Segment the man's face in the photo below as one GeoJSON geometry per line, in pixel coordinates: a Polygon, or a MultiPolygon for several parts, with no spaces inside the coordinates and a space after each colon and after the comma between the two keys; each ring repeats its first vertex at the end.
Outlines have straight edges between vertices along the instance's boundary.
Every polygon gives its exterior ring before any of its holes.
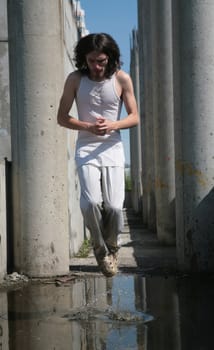
{"type": "Polygon", "coordinates": [[[103,80],[105,76],[105,73],[106,67],[108,63],[108,57],[105,53],[101,53],[96,51],[93,51],[86,55],[86,59],[87,65],[89,69],[90,74],[90,78],[93,80],[103,80]]]}

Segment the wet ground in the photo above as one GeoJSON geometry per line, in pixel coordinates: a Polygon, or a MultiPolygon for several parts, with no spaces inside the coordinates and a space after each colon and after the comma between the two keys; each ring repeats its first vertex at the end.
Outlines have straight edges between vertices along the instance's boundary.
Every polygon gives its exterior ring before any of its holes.
{"type": "Polygon", "coordinates": [[[112,278],[106,278],[99,271],[92,252],[87,258],[72,258],[71,265],[71,273],[67,276],[53,279],[28,281],[18,275],[5,286],[0,286],[0,350],[132,350],[214,350],[214,276],[191,276],[179,274],[176,270],[175,247],[164,247],[159,244],[155,235],[147,231],[136,217],[130,216],[127,221],[124,231],[121,235],[121,247],[119,257],[119,274],[112,278]]]}
{"type": "Polygon", "coordinates": [[[213,349],[214,321],[214,280],[185,277],[144,276],[119,273],[116,277],[108,279],[100,275],[73,275],[65,282],[59,280],[36,283],[31,282],[7,292],[2,290],[0,294],[0,349],[9,350],[102,350],[126,350],[130,349],[147,350],[198,350],[213,349]]]}

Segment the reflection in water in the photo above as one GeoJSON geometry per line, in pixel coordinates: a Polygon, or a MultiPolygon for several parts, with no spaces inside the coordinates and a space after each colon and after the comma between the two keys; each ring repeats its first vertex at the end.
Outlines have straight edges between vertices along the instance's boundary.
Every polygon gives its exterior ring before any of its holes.
{"type": "Polygon", "coordinates": [[[143,277],[138,275],[119,275],[111,279],[107,279],[102,276],[83,276],[69,283],[57,287],[53,284],[30,284],[21,289],[8,292],[8,297],[3,291],[0,295],[0,349],[13,350],[125,350],[133,349],[138,350],[202,350],[213,349],[212,339],[214,290],[212,280],[204,281],[196,281],[186,278],[143,277]]]}
{"type": "Polygon", "coordinates": [[[1,293],[0,291],[0,350],[8,350],[9,348],[8,328],[8,318],[7,301],[7,296],[5,293],[1,293]]]}

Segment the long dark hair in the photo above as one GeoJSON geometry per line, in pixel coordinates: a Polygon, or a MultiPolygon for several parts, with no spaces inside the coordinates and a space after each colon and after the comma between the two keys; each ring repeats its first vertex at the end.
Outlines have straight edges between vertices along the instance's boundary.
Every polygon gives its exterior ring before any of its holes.
{"type": "Polygon", "coordinates": [[[75,64],[78,70],[84,75],[89,75],[89,70],[86,61],[86,55],[92,51],[96,51],[101,53],[105,53],[108,57],[108,62],[105,73],[106,78],[109,78],[115,71],[121,67],[120,54],[120,50],[116,42],[109,34],[103,33],[93,33],[81,38],[77,44],[74,50],[74,58],[75,64]]]}

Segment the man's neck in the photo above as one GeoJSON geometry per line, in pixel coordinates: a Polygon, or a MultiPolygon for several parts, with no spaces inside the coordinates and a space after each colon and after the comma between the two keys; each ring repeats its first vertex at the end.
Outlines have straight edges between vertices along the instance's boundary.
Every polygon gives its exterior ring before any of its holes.
{"type": "Polygon", "coordinates": [[[104,75],[94,74],[90,74],[89,72],[88,77],[89,79],[93,81],[100,82],[106,80],[106,76],[104,75]]]}

